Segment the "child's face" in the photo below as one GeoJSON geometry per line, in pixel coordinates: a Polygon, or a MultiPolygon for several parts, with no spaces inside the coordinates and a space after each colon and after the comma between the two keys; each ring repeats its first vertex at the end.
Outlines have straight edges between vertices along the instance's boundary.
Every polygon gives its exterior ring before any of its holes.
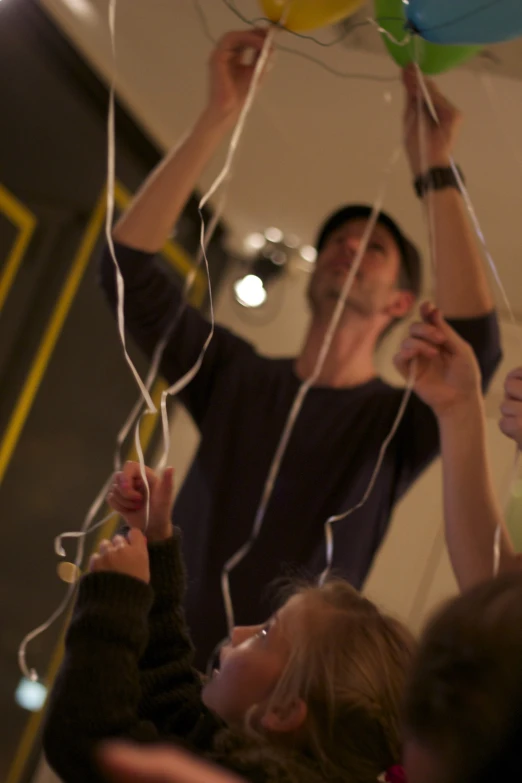
{"type": "Polygon", "coordinates": [[[231,643],[222,648],[220,659],[220,670],[215,672],[204,688],[202,697],[205,704],[230,725],[242,723],[248,710],[255,705],[262,711],[280,678],[288,661],[291,649],[290,640],[300,633],[307,614],[304,610],[304,600],[302,596],[296,596],[291,599],[264,625],[249,627],[236,627],[233,632],[231,643]]]}

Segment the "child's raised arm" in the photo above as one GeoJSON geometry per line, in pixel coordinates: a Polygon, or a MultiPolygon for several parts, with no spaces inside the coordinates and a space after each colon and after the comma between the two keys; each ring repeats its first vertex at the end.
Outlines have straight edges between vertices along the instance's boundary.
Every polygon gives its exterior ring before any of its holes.
{"type": "Polygon", "coordinates": [[[493,576],[494,564],[493,556],[495,532],[499,525],[502,532],[500,569],[505,571],[516,565],[512,547],[493,487],[487,453],[484,407],[480,392],[480,375],[472,349],[446,323],[438,310],[425,304],[422,309],[422,323],[414,324],[396,359],[396,366],[404,377],[408,377],[412,360],[417,362],[417,380],[414,388],[419,397],[432,408],[437,418],[440,432],[443,468],[445,528],[448,551],[459,586],[464,589],[493,576]]]}
{"type": "MultiPolygon", "coordinates": [[[[200,677],[192,667],[192,648],[183,613],[184,571],[180,552],[179,533],[173,529],[170,520],[173,490],[172,471],[167,471],[160,477],[148,473],[150,496],[150,523],[147,531],[153,540],[148,543],[138,528],[132,527],[126,539],[121,536],[101,543],[98,554],[91,558],[89,574],[82,579],[72,621],[67,635],[64,661],[52,692],[46,720],[44,746],[49,761],[65,783],[92,783],[101,780],[93,756],[98,742],[117,737],[144,741],[162,739],[188,739],[196,725],[204,724],[206,742],[222,724],[202,706],[200,677]]],[[[126,492],[133,483],[138,466],[128,462],[124,471],[131,480],[120,498],[121,475],[117,477],[111,495],[111,503],[130,525],[139,524],[143,498],[128,503],[126,492]]]]}
{"type": "Polygon", "coordinates": [[[44,734],[44,749],[50,764],[65,783],[89,783],[102,780],[92,755],[99,741],[116,737],[126,737],[144,741],[154,739],[157,735],[153,724],[138,717],[141,692],[138,662],[148,642],[148,614],[154,598],[148,580],[149,565],[146,541],[141,532],[134,530],[127,541],[118,536],[111,542],[101,542],[99,554],[91,560],[91,571],[81,581],[73,615],[66,637],[64,660],[51,693],[46,715],[44,734]]]}
{"type": "MultiPolygon", "coordinates": [[[[153,722],[160,734],[184,737],[197,722],[206,738],[211,737],[213,728],[220,728],[222,724],[204,711],[201,702],[201,677],[193,666],[194,651],[184,615],[185,570],[181,555],[180,532],[171,523],[174,489],[172,469],[168,468],[160,477],[147,467],[146,474],[150,497],[149,518],[145,533],[149,543],[150,570],[154,599],[149,615],[149,641],[139,663],[141,684],[140,714],[153,722]]],[[[116,476],[109,498],[110,505],[119,512],[130,527],[144,528],[146,521],[145,504],[146,494],[138,463],[127,461],[122,472],[116,476]]],[[[192,736],[193,743],[198,745],[198,737],[192,736]]]]}

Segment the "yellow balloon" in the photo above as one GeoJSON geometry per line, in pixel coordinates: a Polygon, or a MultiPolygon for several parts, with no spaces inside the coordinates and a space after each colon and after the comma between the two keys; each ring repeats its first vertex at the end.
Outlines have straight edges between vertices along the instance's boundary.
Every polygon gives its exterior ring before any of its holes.
{"type": "Polygon", "coordinates": [[[363,5],[364,0],[259,0],[266,17],[275,23],[279,23],[285,14],[286,20],[283,27],[294,32],[302,32],[311,30],[336,23],[352,14],[363,5]]]}

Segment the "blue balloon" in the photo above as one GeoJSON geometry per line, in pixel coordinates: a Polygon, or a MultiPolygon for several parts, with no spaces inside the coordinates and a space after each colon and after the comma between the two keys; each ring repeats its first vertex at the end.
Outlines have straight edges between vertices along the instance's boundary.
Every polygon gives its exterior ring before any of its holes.
{"type": "Polygon", "coordinates": [[[407,19],[411,26],[421,37],[430,42],[441,44],[457,44],[461,45],[472,44],[491,44],[514,39],[522,35],[522,0],[408,0],[404,0],[407,19]]]}

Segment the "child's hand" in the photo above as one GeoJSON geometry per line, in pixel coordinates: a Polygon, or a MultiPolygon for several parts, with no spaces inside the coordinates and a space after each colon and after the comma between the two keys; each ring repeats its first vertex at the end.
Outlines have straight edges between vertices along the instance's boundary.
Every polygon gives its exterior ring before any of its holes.
{"type": "Polygon", "coordinates": [[[146,473],[150,496],[148,525],[146,531],[146,492],[141,475],[139,463],[127,461],[122,472],[115,474],[114,483],[108,497],[108,502],[111,508],[118,512],[129,526],[144,531],[149,542],[167,540],[172,534],[171,516],[174,490],[173,469],[168,467],[161,476],[146,467],[146,473]]]}
{"type": "Polygon", "coordinates": [[[501,409],[502,417],[500,421],[500,428],[503,433],[514,440],[521,449],[522,447],[522,366],[511,372],[507,377],[505,383],[505,397],[501,409]]]}
{"type": "Polygon", "coordinates": [[[108,571],[123,574],[148,583],[150,582],[149,558],[146,539],[139,530],[134,529],[129,532],[127,539],[122,536],[115,536],[111,541],[105,540],[100,543],[98,553],[93,555],[90,560],[89,567],[90,572],[108,571]]]}
{"type": "Polygon", "coordinates": [[[120,783],[247,783],[243,779],[221,767],[214,766],[184,751],[168,747],[154,746],[150,747],[134,745],[121,742],[111,742],[100,750],[99,757],[102,767],[109,775],[111,780],[120,783]]]}
{"type": "Polygon", "coordinates": [[[467,403],[480,393],[480,373],[477,361],[471,347],[446,322],[438,309],[427,303],[421,306],[422,322],[413,324],[410,328],[409,337],[403,341],[399,352],[395,358],[395,365],[404,378],[408,379],[412,362],[416,361],[416,377],[414,387],[416,393],[439,417],[467,403]]]}

